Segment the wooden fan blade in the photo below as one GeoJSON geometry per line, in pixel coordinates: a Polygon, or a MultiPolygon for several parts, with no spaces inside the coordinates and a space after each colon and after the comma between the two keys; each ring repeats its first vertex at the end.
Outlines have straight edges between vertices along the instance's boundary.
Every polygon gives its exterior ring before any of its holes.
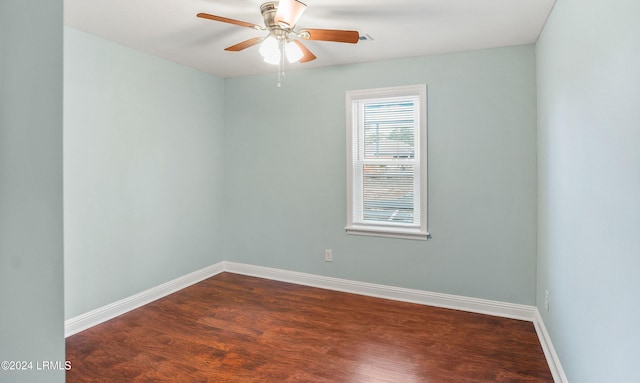
{"type": "Polygon", "coordinates": [[[302,51],[304,55],[298,62],[303,63],[311,61],[316,59],[317,57],[301,42],[297,40],[293,40],[295,44],[299,46],[302,51]]]}
{"type": "Polygon", "coordinates": [[[305,29],[300,31],[301,37],[310,40],[314,40],[329,41],[345,43],[358,43],[359,39],[359,32],[355,31],[345,30],[312,29],[311,29],[305,29]]]}
{"type": "Polygon", "coordinates": [[[228,18],[220,16],[203,13],[197,13],[197,17],[216,21],[223,22],[236,25],[255,29],[260,30],[264,30],[267,28],[258,25],[246,22],[228,18]]]}
{"type": "Polygon", "coordinates": [[[226,51],[240,51],[260,43],[261,42],[266,38],[263,37],[254,37],[256,38],[249,39],[234,45],[225,48],[226,51]]]}

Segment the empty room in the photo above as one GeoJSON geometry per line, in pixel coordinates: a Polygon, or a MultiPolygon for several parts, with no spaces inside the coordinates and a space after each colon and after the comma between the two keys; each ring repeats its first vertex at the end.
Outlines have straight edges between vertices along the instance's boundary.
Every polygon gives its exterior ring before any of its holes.
{"type": "Polygon", "coordinates": [[[636,382],[640,280],[634,274],[640,267],[640,44],[640,2],[628,0],[339,1],[335,0],[149,1],[3,0],[0,10],[0,382],[636,382]]]}

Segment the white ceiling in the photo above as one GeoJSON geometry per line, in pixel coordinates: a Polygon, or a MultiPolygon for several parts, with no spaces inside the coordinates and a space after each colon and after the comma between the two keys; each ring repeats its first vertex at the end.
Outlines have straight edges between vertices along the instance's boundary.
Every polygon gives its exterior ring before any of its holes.
{"type": "MultiPolygon", "coordinates": [[[[347,29],[370,35],[374,40],[360,42],[356,45],[331,42],[305,41],[305,45],[319,58],[311,62],[290,64],[287,70],[382,60],[535,43],[556,0],[303,0],[308,6],[296,28],[347,29]]],[[[263,0],[65,0],[65,24],[72,27],[166,59],[223,77],[231,77],[278,71],[276,67],[263,62],[255,46],[240,52],[226,52],[224,48],[249,38],[267,35],[265,32],[195,17],[197,13],[203,12],[263,25],[259,7],[263,0]]]]}

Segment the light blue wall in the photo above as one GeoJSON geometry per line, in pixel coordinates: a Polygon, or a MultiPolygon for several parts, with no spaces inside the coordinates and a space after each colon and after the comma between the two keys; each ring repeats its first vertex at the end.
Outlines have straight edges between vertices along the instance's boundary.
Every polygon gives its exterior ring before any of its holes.
{"type": "Polygon", "coordinates": [[[283,88],[276,87],[276,74],[225,80],[225,166],[226,255],[234,261],[362,281],[534,305],[536,258],[536,103],[534,46],[514,47],[303,71],[288,72],[283,88]],[[428,84],[429,229],[433,238],[425,241],[349,236],[344,233],[346,218],[345,90],[419,84],[428,84]],[[334,249],[334,263],[325,263],[323,257],[324,248],[334,249]]]}
{"type": "Polygon", "coordinates": [[[25,371],[0,371],[0,382],[24,383],[51,383],[64,382],[64,372],[38,370],[38,361],[64,361],[63,310],[63,241],[62,136],[62,66],[63,62],[62,1],[2,0],[0,4],[0,361],[32,361],[32,369],[25,371]]]}
{"type": "Polygon", "coordinates": [[[65,315],[67,319],[105,305],[223,260],[222,247],[222,152],[224,80],[201,72],[148,55],[67,27],[64,31],[64,178],[65,226],[65,315]]]}
{"type": "Polygon", "coordinates": [[[636,0],[559,0],[537,45],[537,62],[539,122],[538,145],[539,192],[538,239],[538,305],[569,380],[581,383],[638,381],[638,346],[640,342],[639,316],[640,271],[640,22],[640,3],[636,0]],[[544,289],[550,291],[550,312],[544,310],[544,289]]]}

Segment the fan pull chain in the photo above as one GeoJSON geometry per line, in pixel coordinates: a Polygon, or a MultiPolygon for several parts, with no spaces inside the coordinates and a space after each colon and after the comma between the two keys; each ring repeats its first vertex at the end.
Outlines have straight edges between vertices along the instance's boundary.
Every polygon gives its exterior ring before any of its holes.
{"type": "Polygon", "coordinates": [[[284,80],[285,72],[284,66],[285,64],[285,49],[284,42],[285,41],[281,40],[279,41],[280,45],[280,58],[279,62],[278,81],[277,86],[282,88],[282,81],[284,80]]]}

